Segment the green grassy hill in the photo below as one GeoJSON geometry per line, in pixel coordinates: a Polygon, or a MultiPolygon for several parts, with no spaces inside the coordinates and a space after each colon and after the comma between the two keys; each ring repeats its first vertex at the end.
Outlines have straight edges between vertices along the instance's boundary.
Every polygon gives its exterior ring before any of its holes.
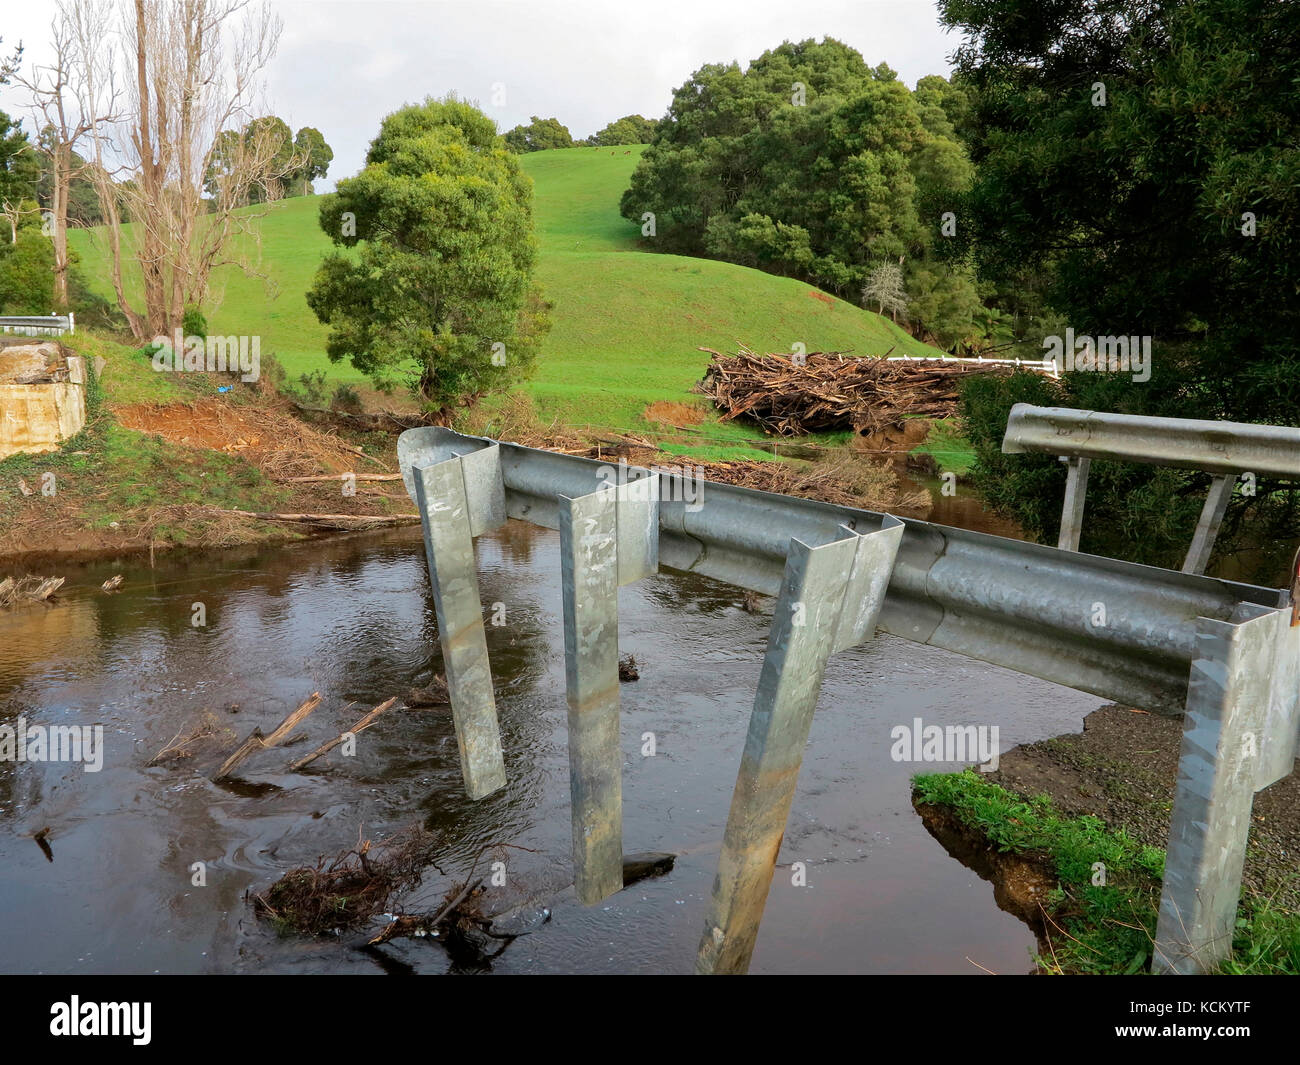
{"type": "MultiPolygon", "coordinates": [[[[618,202],[642,149],[577,148],[526,154],[522,164],[535,181],[535,216],[540,245],[539,280],[555,311],[535,376],[524,385],[547,420],[555,416],[570,424],[639,429],[643,407],[655,401],[690,401],[690,391],[709,361],[701,346],[727,351],[740,341],[758,350],[788,350],[799,341],[809,350],[852,350],[855,354],[934,353],[887,320],[842,301],[820,297],[805,284],[726,263],[643,251],[638,244],[639,228],[618,215],[618,202]]],[[[214,333],[261,335],[263,352],[274,352],[293,378],[323,368],[335,382],[362,380],[349,364],[330,364],[323,354],[326,332],[308,308],[303,295],[329,242],[317,225],[317,200],[306,196],[281,203],[252,225],[261,237],[241,236],[238,247],[267,277],[250,279],[231,266],[218,272],[215,295],[221,300],[207,315],[214,333]]],[[[93,230],[71,234],[86,273],[108,295],[105,251],[93,230]]],[[[739,426],[710,425],[708,432],[739,440],[759,434],[739,426]]]]}
{"type": "MultiPolygon", "coordinates": [[[[360,382],[365,378],[348,364],[330,364],[324,352],[328,329],[319,323],[303,298],[322,257],[331,249],[331,243],[317,223],[318,198],[300,197],[278,203],[263,217],[245,221],[251,231],[236,238],[233,251],[261,276],[249,276],[234,266],[221,267],[215,272],[211,302],[205,309],[212,333],[261,336],[261,353],[275,353],[295,380],[302,373],[324,368],[334,380],[360,382]]],[[[106,243],[100,230],[70,231],[69,242],[81,257],[81,270],[94,291],[113,302],[106,243]]],[[[126,273],[128,296],[136,307],[141,305],[138,270],[128,269],[126,273]]],[[[133,225],[123,227],[126,240],[134,239],[133,225]]],[[[240,212],[247,215],[263,208],[240,212]]]]}

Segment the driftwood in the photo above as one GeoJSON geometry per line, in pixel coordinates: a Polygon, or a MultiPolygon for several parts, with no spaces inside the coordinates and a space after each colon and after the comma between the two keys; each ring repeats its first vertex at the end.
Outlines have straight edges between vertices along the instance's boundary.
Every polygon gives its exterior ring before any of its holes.
{"type": "Polygon", "coordinates": [[[342,481],[348,478],[358,481],[391,481],[402,480],[402,474],[370,474],[344,473],[339,474],[300,476],[284,478],[284,483],[303,483],[337,481],[342,481]]]}
{"type": "Polygon", "coordinates": [[[393,706],[397,700],[393,697],[369,711],[349,730],[322,745],[306,756],[292,763],[289,767],[289,771],[297,771],[340,745],[348,734],[355,735],[370,727],[378,717],[393,706]]]}
{"type": "Polygon", "coordinates": [[[668,852],[639,852],[623,856],[623,882],[625,887],[637,881],[651,877],[664,875],[673,869],[676,855],[668,852]]]}
{"type": "Polygon", "coordinates": [[[217,736],[222,730],[218,719],[210,713],[205,713],[187,733],[183,727],[157,754],[146,763],[146,767],[155,767],[171,761],[177,761],[193,757],[198,747],[204,742],[217,736]]]}
{"type": "Polygon", "coordinates": [[[712,399],[725,420],[745,416],[777,435],[792,436],[820,430],[850,428],[859,433],[869,433],[891,426],[901,426],[905,414],[947,418],[956,412],[958,379],[972,373],[1011,373],[1013,368],[996,364],[981,365],[850,357],[840,352],[812,352],[798,363],[788,354],[759,355],[743,348],[734,356],[725,356],[709,348],[699,348],[712,356],[704,377],[694,390],[712,399]]]}
{"type": "Polygon", "coordinates": [[[359,840],[356,846],[330,860],[321,858],[314,867],[301,867],[288,871],[264,893],[248,895],[258,916],[274,921],[284,930],[320,935],[338,929],[356,927],[387,911],[393,898],[416,887],[441,847],[441,839],[417,825],[397,834],[384,843],[374,846],[370,840],[359,840]]]}
{"type": "Polygon", "coordinates": [[[318,692],[313,694],[283,720],[269,736],[264,736],[259,728],[254,728],[252,732],[221,766],[213,779],[218,781],[229,777],[238,765],[256,752],[277,746],[288,734],[318,706],[322,697],[318,692]]]}
{"type": "Polygon", "coordinates": [[[395,915],[393,920],[379,933],[368,941],[366,946],[374,946],[386,942],[396,936],[427,934],[435,932],[439,925],[444,921],[482,885],[483,878],[468,883],[458,894],[431,917],[427,915],[395,915]]]}
{"type": "Polygon", "coordinates": [[[405,703],[408,708],[415,709],[450,705],[449,689],[444,678],[441,674],[437,674],[432,679],[428,687],[421,689],[412,689],[405,697],[405,703]]]}
{"type": "Polygon", "coordinates": [[[383,515],[366,515],[252,512],[235,509],[207,508],[217,513],[236,515],[263,521],[305,524],[348,531],[361,531],[375,528],[418,524],[421,519],[415,514],[383,515]]]}
{"type": "Polygon", "coordinates": [[[36,576],[27,576],[16,580],[11,577],[0,581],[0,607],[9,606],[21,601],[47,601],[65,582],[66,578],[43,578],[36,576]]]}

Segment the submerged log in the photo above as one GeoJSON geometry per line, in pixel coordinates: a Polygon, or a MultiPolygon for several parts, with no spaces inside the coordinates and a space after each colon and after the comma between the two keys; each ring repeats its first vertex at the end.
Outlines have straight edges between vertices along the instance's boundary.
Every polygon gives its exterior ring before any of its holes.
{"type": "Polygon", "coordinates": [[[449,691],[444,677],[440,674],[434,676],[429,685],[422,689],[412,689],[405,698],[406,707],[414,709],[450,705],[449,691]]]}
{"type": "Polygon", "coordinates": [[[624,887],[639,880],[663,875],[673,870],[676,855],[668,852],[640,852],[624,856],[622,865],[624,887]]]}

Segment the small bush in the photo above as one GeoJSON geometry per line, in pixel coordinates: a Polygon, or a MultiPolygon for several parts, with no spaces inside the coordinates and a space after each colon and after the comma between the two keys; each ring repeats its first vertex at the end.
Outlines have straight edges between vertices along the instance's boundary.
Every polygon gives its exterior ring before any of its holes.
{"type": "Polygon", "coordinates": [[[363,404],[359,394],[354,387],[345,383],[337,386],[330,403],[331,409],[356,414],[363,413],[363,404]]]}
{"type": "Polygon", "coordinates": [[[208,324],[205,317],[198,308],[192,307],[186,310],[183,317],[182,328],[184,336],[198,336],[206,339],[208,335],[208,324]]]}
{"type": "Polygon", "coordinates": [[[302,373],[299,378],[303,394],[308,403],[319,405],[324,403],[326,395],[326,374],[324,370],[319,370],[308,373],[302,373]]]}

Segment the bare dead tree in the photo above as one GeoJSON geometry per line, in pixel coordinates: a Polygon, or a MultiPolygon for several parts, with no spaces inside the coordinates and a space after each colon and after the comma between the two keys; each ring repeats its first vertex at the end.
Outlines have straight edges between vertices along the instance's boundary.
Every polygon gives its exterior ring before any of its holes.
{"type": "MultiPolygon", "coordinates": [[[[123,266],[122,199],[118,178],[129,174],[129,167],[120,161],[123,155],[115,136],[123,121],[120,111],[113,121],[98,123],[89,133],[91,152],[89,171],[105,222],[102,230],[108,242],[110,275],[116,301],[135,337],[142,338],[149,332],[145,319],[131,307],[125,295],[123,266]]],[[[124,55],[119,45],[120,32],[111,0],[75,0],[71,8],[74,32],[84,72],[83,87],[88,99],[118,98],[117,77],[124,55]]]]}
{"type": "Polygon", "coordinates": [[[72,181],[86,169],[75,149],[99,123],[113,121],[116,96],[108,85],[109,95],[87,92],[87,63],[95,59],[82,53],[83,47],[96,46],[79,32],[78,23],[92,19],[96,5],[89,0],[59,0],[57,12],[50,24],[53,59],[48,63],[34,65],[28,75],[15,71],[12,80],[29,92],[36,135],[33,148],[48,159],[51,185],[50,202],[46,206],[54,253],[52,296],[55,309],[68,309],[68,206],[72,181]]]}
{"type": "Polygon", "coordinates": [[[264,3],[256,6],[249,0],[118,0],[124,66],[131,70],[123,119],[114,128],[96,127],[95,176],[105,217],[117,301],[138,340],[168,334],[182,322],[186,307],[204,304],[215,268],[227,262],[233,234],[251,228],[255,215],[232,213],[246,200],[248,187],[275,179],[284,166],[265,137],[239,138],[238,147],[222,153],[222,176],[211,199],[203,199],[204,185],[216,152],[230,141],[222,133],[247,126],[260,92],[263,73],[278,44],[282,23],[264,3]],[[131,307],[120,281],[124,261],[123,214],[135,225],[134,258],[142,276],[143,308],[131,307]],[[106,168],[109,159],[120,161],[114,176],[106,168]],[[113,180],[124,172],[131,180],[113,180]]]}
{"type": "Polygon", "coordinates": [[[6,199],[0,202],[0,214],[10,226],[11,232],[11,244],[16,243],[18,227],[24,214],[39,213],[39,209],[28,208],[24,209],[21,202],[15,203],[6,199]]]}

